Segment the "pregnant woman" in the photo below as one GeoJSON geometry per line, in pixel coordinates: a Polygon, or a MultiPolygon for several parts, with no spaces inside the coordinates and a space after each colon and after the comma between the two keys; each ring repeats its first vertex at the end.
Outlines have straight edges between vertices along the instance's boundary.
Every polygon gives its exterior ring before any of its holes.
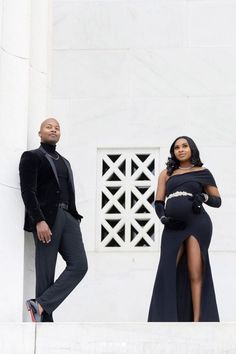
{"type": "Polygon", "coordinates": [[[221,199],[214,179],[210,171],[202,166],[198,150],[193,140],[186,136],[181,136],[174,141],[170,149],[171,156],[168,160],[166,169],[162,171],[159,177],[155,205],[156,212],[164,228],[162,236],[160,260],[153,291],[148,318],[148,322],[163,321],[219,321],[219,318],[209,260],[208,249],[210,244],[212,232],[212,222],[202,204],[218,208],[221,204],[221,199]]]}

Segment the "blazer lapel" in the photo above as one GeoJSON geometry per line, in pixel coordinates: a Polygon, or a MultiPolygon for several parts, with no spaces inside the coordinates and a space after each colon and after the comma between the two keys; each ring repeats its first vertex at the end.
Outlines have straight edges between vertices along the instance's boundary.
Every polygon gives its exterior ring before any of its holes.
{"type": "Polygon", "coordinates": [[[65,162],[66,165],[68,169],[70,182],[71,182],[72,189],[74,194],[75,194],[74,182],[73,178],[73,174],[69,163],[66,159],[62,157],[64,162],[65,162]]]}
{"type": "Polygon", "coordinates": [[[59,181],[56,169],[51,157],[50,156],[42,146],[40,146],[39,149],[44,153],[45,157],[49,162],[53,171],[58,184],[59,186],[59,181]]]}

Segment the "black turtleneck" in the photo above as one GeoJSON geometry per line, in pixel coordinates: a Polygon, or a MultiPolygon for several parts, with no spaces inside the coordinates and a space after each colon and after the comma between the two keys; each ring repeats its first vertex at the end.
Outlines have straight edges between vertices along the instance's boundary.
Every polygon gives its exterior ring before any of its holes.
{"type": "Polygon", "coordinates": [[[45,143],[41,142],[41,145],[46,152],[55,158],[59,155],[58,154],[56,151],[56,145],[48,144],[50,143],[45,143]]]}
{"type": "Polygon", "coordinates": [[[68,170],[66,165],[63,159],[56,151],[56,145],[54,145],[46,143],[41,142],[41,145],[45,151],[46,151],[48,156],[50,157],[56,168],[59,181],[60,189],[60,203],[70,204],[69,203],[69,179],[68,170]]]}

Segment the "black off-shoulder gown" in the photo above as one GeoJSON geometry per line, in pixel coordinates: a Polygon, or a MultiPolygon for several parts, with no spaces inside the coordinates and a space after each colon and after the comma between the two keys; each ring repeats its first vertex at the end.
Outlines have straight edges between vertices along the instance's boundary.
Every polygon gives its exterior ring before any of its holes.
{"type": "MultiPolygon", "coordinates": [[[[195,237],[199,243],[203,262],[203,280],[201,296],[201,302],[200,321],[213,322],[218,322],[219,318],[216,301],[214,288],[209,260],[208,249],[210,244],[212,233],[212,223],[209,216],[202,206],[200,214],[194,214],[192,210],[192,202],[188,196],[180,196],[167,199],[165,210],[166,216],[171,216],[183,221],[187,224],[183,230],[171,230],[165,227],[162,234],[160,259],[151,301],[148,318],[148,322],[163,321],[182,321],[184,322],[193,321],[193,314],[190,283],[188,275],[186,253],[184,252],[177,266],[176,261],[178,251],[186,239],[191,235],[195,237]]],[[[167,182],[167,197],[171,194],[177,191],[183,191],[194,194],[201,193],[206,185],[217,186],[211,172],[207,169],[202,170],[193,171],[171,176],[167,182]]]]}

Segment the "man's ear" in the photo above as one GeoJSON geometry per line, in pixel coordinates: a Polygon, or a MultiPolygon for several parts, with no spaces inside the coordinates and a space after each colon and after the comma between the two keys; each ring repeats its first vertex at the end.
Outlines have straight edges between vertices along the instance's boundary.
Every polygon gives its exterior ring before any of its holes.
{"type": "Polygon", "coordinates": [[[40,138],[41,136],[41,132],[39,130],[38,134],[40,138]]]}

